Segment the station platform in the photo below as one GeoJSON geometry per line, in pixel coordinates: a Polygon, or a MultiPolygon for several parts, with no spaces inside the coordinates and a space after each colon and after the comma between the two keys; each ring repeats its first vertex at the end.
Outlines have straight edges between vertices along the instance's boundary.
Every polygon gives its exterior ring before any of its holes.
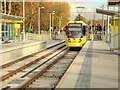
{"type": "Polygon", "coordinates": [[[1,51],[0,52],[4,51],[6,49],[14,47],[23,45],[27,45],[39,43],[42,42],[40,43],[45,42],[46,42],[46,47],[50,47],[49,46],[54,44],[60,41],[62,41],[62,39],[57,39],[59,40],[28,40],[15,42],[11,43],[1,44],[0,47],[1,51]]]}
{"type": "Polygon", "coordinates": [[[110,47],[109,46],[106,42],[102,41],[87,41],[87,42],[77,56],[68,69],[64,75],[61,80],[58,84],[56,88],[58,89],[63,88],[118,88],[118,55],[115,53],[110,51],[110,47]]]}

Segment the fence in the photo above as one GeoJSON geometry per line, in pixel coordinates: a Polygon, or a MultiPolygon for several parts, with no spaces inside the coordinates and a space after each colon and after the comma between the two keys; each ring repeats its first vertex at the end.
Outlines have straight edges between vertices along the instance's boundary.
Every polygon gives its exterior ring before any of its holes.
{"type": "Polygon", "coordinates": [[[49,38],[49,33],[43,33],[39,35],[37,34],[27,33],[26,35],[26,39],[29,40],[48,40],[49,38]]]}

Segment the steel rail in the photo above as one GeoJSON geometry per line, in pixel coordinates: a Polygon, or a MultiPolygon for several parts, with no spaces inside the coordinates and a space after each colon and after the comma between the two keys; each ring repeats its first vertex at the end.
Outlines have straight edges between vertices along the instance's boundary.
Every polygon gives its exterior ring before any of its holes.
{"type": "Polygon", "coordinates": [[[44,74],[42,73],[44,73],[55,64],[68,53],[69,50],[67,49],[68,50],[64,51],[64,53],[59,56],[51,63],[44,68],[43,69],[43,70],[39,72],[39,73],[34,76],[32,77],[34,78],[30,78],[27,82],[20,86],[18,90],[25,90],[25,88],[26,88],[33,82],[40,76],[44,74]]]}
{"type": "Polygon", "coordinates": [[[51,48],[61,44],[65,42],[61,42],[59,43],[58,43],[45,49],[39,51],[26,56],[20,58],[5,64],[0,66],[1,70],[2,69],[6,68],[14,64],[24,60],[37,54],[45,51],[51,48]]]}
{"type": "Polygon", "coordinates": [[[1,77],[0,76],[0,81],[3,81],[17,73],[25,69],[34,64],[48,56],[54,53],[55,52],[59,49],[65,46],[64,44],[63,46],[59,47],[59,48],[48,53],[40,57],[29,63],[23,66],[22,66],[19,68],[15,70],[10,72],[11,73],[6,74],[1,77]]]}

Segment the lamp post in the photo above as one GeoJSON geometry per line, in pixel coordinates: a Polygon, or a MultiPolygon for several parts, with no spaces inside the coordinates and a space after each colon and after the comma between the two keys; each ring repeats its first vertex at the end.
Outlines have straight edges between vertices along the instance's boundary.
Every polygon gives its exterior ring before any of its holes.
{"type": "Polygon", "coordinates": [[[60,31],[61,25],[62,17],[62,15],[59,19],[59,33],[60,31]]]}
{"type": "Polygon", "coordinates": [[[23,22],[23,42],[25,39],[25,9],[24,0],[23,1],[23,19],[24,17],[23,22]]]}
{"type": "MultiPolygon", "coordinates": [[[[110,27],[109,29],[110,22],[110,18],[109,17],[111,16],[107,15],[107,36],[106,34],[107,40],[105,41],[110,42],[110,27]]],[[[107,6],[107,10],[109,10],[109,6],[107,6]]]]}
{"type": "MultiPolygon", "coordinates": [[[[6,15],[6,0],[4,0],[4,12],[6,15]]],[[[2,3],[2,2],[1,1],[1,3],[2,3]]]]}
{"type": "MultiPolygon", "coordinates": [[[[118,39],[118,46],[119,52],[118,52],[120,55],[120,24],[118,24],[118,34],[119,32],[118,39]]],[[[120,2],[118,5],[118,13],[120,13],[120,2]]],[[[118,17],[118,22],[120,22],[120,14],[118,17]]]]}
{"type": "MultiPolygon", "coordinates": [[[[6,0],[4,0],[4,12],[6,15],[6,0]]],[[[7,32],[6,25],[6,21],[4,24],[4,31],[7,32]]],[[[6,32],[5,34],[4,32],[4,37],[7,38],[6,32]]],[[[1,3],[2,3],[2,2],[1,1],[1,3]]]]}
{"type": "Polygon", "coordinates": [[[55,11],[52,11],[52,13],[50,13],[50,25],[49,29],[50,35],[50,41],[51,39],[51,28],[52,30],[51,23],[51,18],[54,13],[55,15],[55,11]]]}
{"type": "Polygon", "coordinates": [[[85,7],[76,7],[78,15],[79,20],[80,20],[80,16],[83,11],[85,7]]]}
{"type": "Polygon", "coordinates": [[[39,36],[41,32],[40,29],[40,9],[44,9],[44,7],[39,7],[38,10],[38,32],[39,36]]]}
{"type": "Polygon", "coordinates": [[[30,21],[31,19],[30,23],[30,27],[29,28],[31,33],[33,31],[32,20],[33,12],[34,14],[33,9],[31,13],[30,14],[30,18],[31,16],[30,21]]]}

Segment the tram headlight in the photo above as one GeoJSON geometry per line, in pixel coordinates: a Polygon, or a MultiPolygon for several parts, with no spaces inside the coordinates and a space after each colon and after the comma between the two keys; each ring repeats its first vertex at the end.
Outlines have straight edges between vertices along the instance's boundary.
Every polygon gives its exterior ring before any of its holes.
{"type": "Polygon", "coordinates": [[[70,38],[69,40],[68,38],[68,42],[71,42],[70,38]]]}
{"type": "Polygon", "coordinates": [[[83,40],[79,39],[79,43],[80,42],[83,40]]]}

